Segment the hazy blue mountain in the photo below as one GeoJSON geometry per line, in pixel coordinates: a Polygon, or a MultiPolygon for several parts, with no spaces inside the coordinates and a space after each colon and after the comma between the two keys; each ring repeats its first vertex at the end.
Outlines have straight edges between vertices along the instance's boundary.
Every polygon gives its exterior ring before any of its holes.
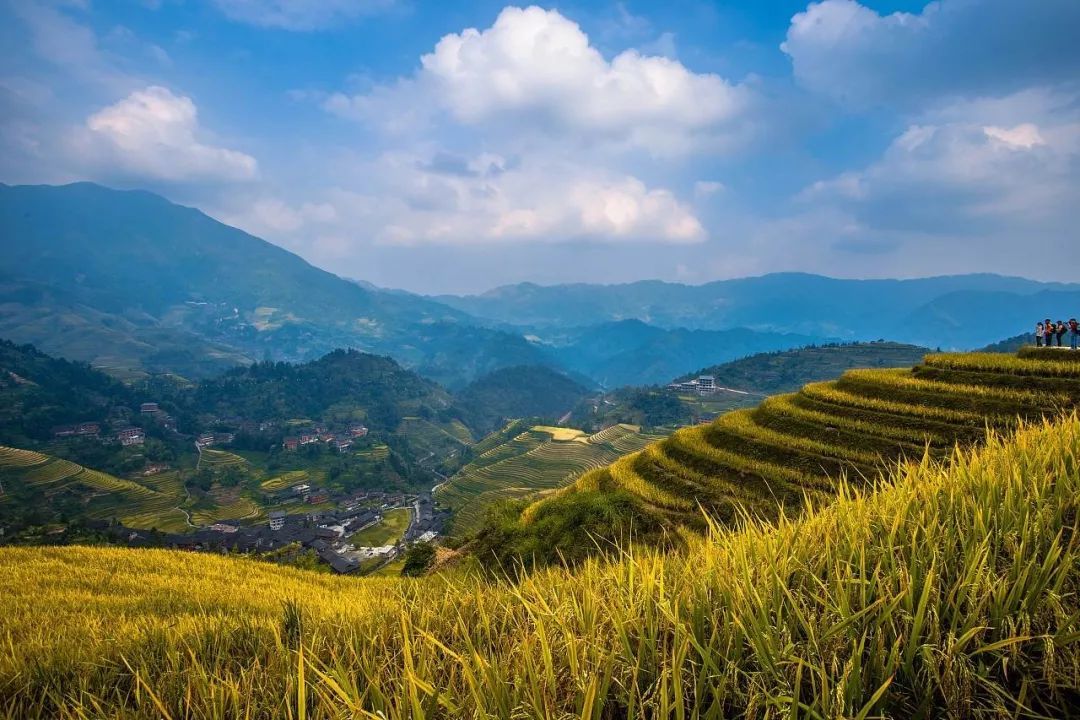
{"type": "Polygon", "coordinates": [[[671,378],[697,368],[761,352],[792,348],[823,341],[821,337],[775,332],[762,332],[741,328],[719,331],[658,328],[637,320],[624,320],[568,330],[538,330],[536,334],[546,342],[552,353],[564,366],[596,380],[600,384],[609,388],[627,385],[646,385],[667,382],[671,378]]]}
{"type": "MultiPolygon", "coordinates": [[[[519,336],[476,327],[465,313],[420,296],[366,287],[316,268],[284,249],[145,191],[119,192],[86,182],[63,186],[0,186],[0,224],[5,250],[0,256],[0,288],[6,308],[2,334],[19,342],[37,341],[46,351],[74,359],[98,362],[106,354],[113,365],[126,363],[139,369],[177,369],[152,359],[157,353],[163,360],[187,347],[223,358],[223,365],[248,359],[309,360],[341,346],[388,354],[410,367],[419,367],[443,382],[460,384],[497,367],[551,362],[543,352],[519,336]],[[69,332],[54,333],[54,322],[73,326],[69,332]]],[[[197,372],[201,368],[184,363],[183,369],[197,372]]]]}
{"type": "Polygon", "coordinates": [[[567,328],[635,318],[659,327],[721,330],[743,327],[758,331],[787,332],[848,340],[870,340],[884,337],[941,347],[975,347],[1018,332],[1048,312],[1074,314],[1079,284],[1047,283],[989,274],[979,274],[906,280],[845,280],[798,273],[782,273],[716,282],[693,286],[653,281],[616,285],[575,284],[544,287],[528,283],[503,287],[475,296],[438,296],[439,301],[492,322],[513,323],[535,327],[567,328]],[[967,330],[957,331],[965,322],[967,330]]]}

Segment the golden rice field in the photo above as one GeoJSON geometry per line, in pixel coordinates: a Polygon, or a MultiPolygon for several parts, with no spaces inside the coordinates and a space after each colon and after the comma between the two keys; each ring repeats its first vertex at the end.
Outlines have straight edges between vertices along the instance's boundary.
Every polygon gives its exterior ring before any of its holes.
{"type": "Polygon", "coordinates": [[[61,494],[75,498],[81,503],[86,517],[96,519],[117,519],[126,526],[137,529],[155,528],[165,531],[182,531],[186,526],[184,514],[178,509],[186,498],[182,485],[166,478],[147,478],[142,482],[120,478],[81,466],[77,463],[35,452],[0,446],[0,484],[6,491],[0,495],[0,502],[44,503],[50,498],[61,494]]]}
{"type": "Polygon", "coordinates": [[[541,498],[521,516],[526,524],[554,510],[556,504],[578,492],[622,490],[634,498],[642,511],[663,524],[701,529],[703,522],[700,507],[726,522],[745,512],[773,519],[781,508],[793,513],[809,499],[829,497],[840,477],[868,483],[903,459],[919,458],[928,450],[934,458],[946,455],[955,445],[980,441],[988,427],[1008,432],[1021,420],[1056,416],[1080,406],[1080,363],[993,354],[931,354],[913,369],[851,369],[835,381],[810,384],[796,393],[771,397],[755,408],[728,412],[710,425],[683,429],[644,452],[621,459],[609,467],[594,470],[560,492],[541,498]]]}
{"type": "Polygon", "coordinates": [[[453,532],[462,536],[476,529],[482,521],[486,508],[498,500],[524,498],[566,485],[588,470],[605,466],[625,454],[639,450],[663,436],[643,433],[639,427],[627,425],[617,425],[590,436],[579,430],[559,427],[535,426],[505,442],[483,451],[437,490],[435,497],[440,504],[454,510],[453,532]]]}
{"type": "MultiPolygon", "coordinates": [[[[1063,718],[1076,716],[1080,692],[1080,421],[1074,413],[1051,424],[1024,426],[1010,439],[993,435],[947,462],[929,456],[899,469],[877,487],[837,485],[834,500],[767,524],[745,519],[738,530],[714,525],[703,535],[688,535],[685,551],[666,554],[635,547],[611,562],[588,560],[575,571],[542,569],[513,584],[487,582],[463,573],[412,580],[339,578],[233,558],[165,551],[92,548],[0,548],[0,718],[40,718],[553,718],[1063,718]]],[[[709,479],[688,472],[686,482],[709,479]]]]}

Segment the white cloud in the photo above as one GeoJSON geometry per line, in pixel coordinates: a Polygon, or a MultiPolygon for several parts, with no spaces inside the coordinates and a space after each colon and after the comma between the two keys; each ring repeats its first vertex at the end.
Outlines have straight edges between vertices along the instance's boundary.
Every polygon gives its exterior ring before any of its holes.
{"type": "Polygon", "coordinates": [[[444,36],[430,53],[423,56],[417,76],[363,95],[336,94],[327,101],[326,108],[339,114],[368,119],[383,117],[398,125],[402,114],[412,113],[432,102],[456,124],[469,127],[513,127],[515,135],[542,135],[565,142],[596,143],[642,149],[656,155],[679,153],[695,148],[721,146],[746,132],[745,117],[751,102],[751,91],[714,74],[693,72],[674,59],[626,50],[609,61],[594,47],[579,26],[556,11],[534,8],[505,7],[491,27],[482,31],[473,28],[444,36]]]}
{"type": "Polygon", "coordinates": [[[234,20],[258,26],[276,28],[294,31],[308,31],[322,29],[363,16],[379,13],[393,6],[395,0],[213,0],[225,15],[234,20]]]}
{"type": "Polygon", "coordinates": [[[199,126],[196,106],[189,97],[175,95],[165,87],[151,86],[132,93],[122,100],[91,115],[71,139],[74,151],[84,161],[107,172],[112,171],[153,179],[170,181],[195,180],[236,181],[253,179],[257,174],[257,162],[253,157],[238,151],[212,145],[199,138],[204,135],[199,126]]]}
{"type": "Polygon", "coordinates": [[[975,121],[933,125],[913,125],[895,139],[877,163],[813,185],[803,193],[802,199],[815,204],[830,204],[845,211],[863,227],[943,235],[987,235],[1044,232],[1062,239],[1070,232],[1072,210],[1080,196],[1080,123],[1075,119],[1046,119],[1050,126],[1027,122],[1009,126],[984,126],[975,121]]]}
{"type": "Polygon", "coordinates": [[[695,197],[700,199],[721,193],[725,190],[725,185],[717,181],[697,181],[694,185],[694,193],[695,197]]]}
{"type": "Polygon", "coordinates": [[[389,153],[358,169],[360,174],[371,179],[366,185],[325,193],[317,202],[294,208],[275,200],[259,200],[242,214],[226,215],[225,219],[253,232],[263,232],[296,248],[310,242],[313,253],[316,238],[331,238],[339,251],[345,238],[351,237],[354,248],[369,242],[385,245],[507,246],[574,242],[692,244],[704,241],[706,232],[691,210],[666,189],[651,187],[635,177],[549,160],[510,165],[499,156],[487,155],[452,159],[389,153]]]}
{"type": "Polygon", "coordinates": [[[879,103],[922,106],[940,99],[1013,93],[1027,86],[1072,81],[1080,71],[1080,44],[1075,41],[1080,22],[1080,4],[1074,0],[1038,0],[1032,3],[1015,0],[943,0],[928,3],[920,13],[895,12],[884,16],[853,0],[826,0],[812,4],[792,18],[782,50],[791,57],[796,78],[806,87],[842,101],[858,105],[879,103]]]}
{"type": "Polygon", "coordinates": [[[984,126],[983,131],[989,137],[999,141],[1008,146],[1016,148],[1030,149],[1035,146],[1045,144],[1038,127],[1031,123],[1023,123],[1011,128],[991,126],[984,126]]]}

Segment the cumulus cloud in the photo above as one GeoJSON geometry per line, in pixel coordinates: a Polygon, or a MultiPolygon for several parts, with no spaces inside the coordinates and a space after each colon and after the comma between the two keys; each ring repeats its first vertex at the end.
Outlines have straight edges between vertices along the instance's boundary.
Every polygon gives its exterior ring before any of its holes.
{"type": "Polygon", "coordinates": [[[354,20],[359,17],[384,11],[394,5],[394,0],[213,0],[218,8],[228,17],[234,20],[258,26],[275,28],[293,31],[309,31],[327,28],[340,23],[354,20]]]}
{"type": "Polygon", "coordinates": [[[260,200],[243,213],[227,218],[249,231],[270,230],[273,237],[291,236],[294,243],[310,242],[317,237],[333,237],[338,247],[351,235],[355,244],[372,240],[381,245],[510,246],[535,243],[554,244],[585,240],[590,242],[693,244],[705,240],[705,230],[689,208],[666,189],[651,187],[635,177],[595,169],[589,170],[555,161],[512,163],[488,154],[454,160],[416,157],[408,154],[388,153],[360,169],[363,175],[376,179],[365,186],[329,191],[317,202],[294,208],[275,200],[260,200]],[[356,238],[356,228],[366,229],[356,238]]]}
{"type": "Polygon", "coordinates": [[[679,153],[703,145],[716,145],[745,130],[741,122],[751,102],[751,91],[714,74],[693,72],[676,60],[628,50],[607,61],[577,24],[555,11],[531,8],[506,7],[487,30],[470,29],[444,36],[431,52],[421,57],[421,68],[416,76],[366,94],[350,96],[340,93],[328,98],[326,108],[339,114],[367,119],[388,117],[399,123],[402,112],[416,112],[416,99],[422,98],[462,126],[512,125],[517,134],[535,133],[552,137],[641,148],[655,154],[679,153]]]}
{"type": "Polygon", "coordinates": [[[942,0],[930,3],[919,13],[896,12],[884,16],[854,0],[826,0],[812,4],[792,18],[782,50],[790,56],[797,80],[807,88],[856,105],[883,103],[920,106],[945,98],[1009,94],[1028,86],[1074,80],[1080,72],[1080,44],[1075,41],[1080,22],[1080,4],[1072,0],[1040,0],[1031,3],[1014,0],[942,0]]]}
{"type": "Polygon", "coordinates": [[[170,181],[194,180],[215,181],[234,181],[249,180],[257,176],[257,163],[254,158],[241,152],[210,144],[201,138],[204,134],[199,125],[196,106],[190,98],[173,94],[169,89],[158,86],[149,86],[89,116],[83,127],[73,134],[70,141],[77,156],[90,165],[103,169],[150,179],[170,181]]]}
{"type": "Polygon", "coordinates": [[[1041,126],[1029,121],[1006,127],[964,123],[940,125],[913,125],[895,139],[880,159],[866,168],[815,184],[804,192],[803,199],[816,204],[827,204],[847,211],[862,227],[923,233],[976,236],[1006,232],[1021,233],[1040,232],[1063,238],[1070,232],[1072,210],[1080,196],[1080,124],[1074,120],[1041,126]]]}

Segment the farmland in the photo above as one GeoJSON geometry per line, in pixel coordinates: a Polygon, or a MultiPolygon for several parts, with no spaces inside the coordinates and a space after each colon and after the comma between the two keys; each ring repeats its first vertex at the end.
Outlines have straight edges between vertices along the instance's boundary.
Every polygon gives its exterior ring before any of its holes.
{"type": "Polygon", "coordinates": [[[511,566],[523,561],[536,562],[536,547],[549,551],[547,562],[578,558],[595,551],[597,533],[614,536],[633,525],[638,536],[670,543],[675,528],[705,529],[706,521],[699,509],[724,522],[733,522],[745,514],[765,520],[799,512],[809,503],[830,501],[842,480],[869,485],[901,460],[946,459],[956,446],[980,442],[988,427],[1008,433],[1020,422],[1057,416],[1080,405],[1080,362],[1062,360],[1061,352],[1022,356],[999,354],[931,354],[912,369],[851,369],[834,381],[809,384],[798,392],[771,397],[755,408],[731,411],[710,424],[679,430],[665,440],[604,467],[585,473],[571,485],[536,501],[523,512],[515,525],[501,517],[501,528],[489,527],[499,546],[482,549],[501,555],[511,566]],[[569,517],[607,515],[606,525],[579,531],[569,517]],[[590,511],[618,498],[623,506],[590,511]]]}
{"type": "MultiPolygon", "coordinates": [[[[73,547],[0,549],[0,630],[8,650],[0,656],[0,717],[169,717],[446,718],[469,717],[820,717],[824,718],[989,717],[1073,717],[1080,679],[1077,499],[1080,495],[1080,422],[1074,414],[1053,424],[1023,427],[1010,439],[994,436],[945,463],[930,459],[899,468],[874,488],[840,487],[838,497],[799,516],[690,536],[684,553],[640,547],[612,562],[587,561],[575,570],[543,568],[511,585],[455,574],[416,580],[336,577],[234,558],[168,551],[73,547]]],[[[686,482],[707,482],[711,477],[686,470],[686,482]]]]}
{"type": "Polygon", "coordinates": [[[182,485],[177,482],[174,473],[141,482],[120,478],[84,467],[75,463],[35,452],[0,446],[0,484],[5,489],[0,498],[0,514],[6,505],[42,503],[47,497],[92,519],[116,519],[131,528],[182,531],[186,526],[184,513],[178,507],[186,500],[182,485]]]}
{"type": "Polygon", "coordinates": [[[571,428],[534,426],[497,445],[487,447],[436,491],[436,501],[454,511],[453,530],[455,534],[466,534],[478,527],[488,506],[496,500],[526,498],[537,493],[562,487],[583,473],[609,464],[623,455],[640,449],[664,436],[659,434],[642,433],[638,427],[627,425],[615,425],[591,436],[571,428]]]}

